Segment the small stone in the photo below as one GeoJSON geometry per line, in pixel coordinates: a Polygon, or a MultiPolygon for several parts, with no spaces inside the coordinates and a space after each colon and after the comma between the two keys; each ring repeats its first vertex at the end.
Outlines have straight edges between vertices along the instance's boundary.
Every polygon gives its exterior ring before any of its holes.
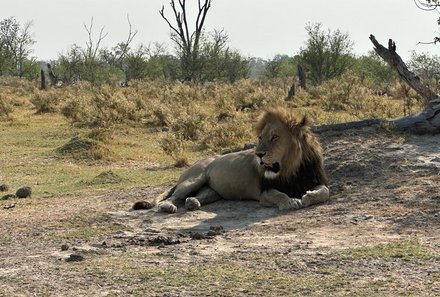
{"type": "Polygon", "coordinates": [[[61,245],[61,250],[63,251],[67,251],[69,248],[70,247],[66,244],[62,244],[64,245],[61,245]]]}
{"type": "Polygon", "coordinates": [[[0,192],[4,192],[9,190],[9,187],[5,184],[0,184],[0,192]]]}
{"type": "Polygon", "coordinates": [[[197,232],[190,234],[191,239],[196,240],[206,239],[207,237],[207,235],[201,232],[197,232]]]}
{"type": "Polygon", "coordinates": [[[31,187],[25,186],[26,187],[22,187],[17,190],[16,195],[19,198],[26,198],[31,196],[32,192],[32,191],[31,187]]]}
{"type": "Polygon", "coordinates": [[[16,195],[12,194],[7,194],[3,196],[2,196],[0,200],[5,200],[12,199],[16,198],[16,195]]]}
{"type": "Polygon", "coordinates": [[[83,261],[84,259],[84,257],[78,254],[72,254],[67,258],[64,260],[67,262],[76,262],[83,261]]]}
{"type": "Polygon", "coordinates": [[[2,208],[7,209],[14,208],[16,205],[16,203],[10,203],[6,205],[2,208]]]}

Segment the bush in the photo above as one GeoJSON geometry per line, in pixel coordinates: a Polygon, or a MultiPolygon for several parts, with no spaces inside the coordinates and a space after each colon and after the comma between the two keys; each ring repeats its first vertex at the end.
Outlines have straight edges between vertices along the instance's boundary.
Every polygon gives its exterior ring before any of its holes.
{"type": "Polygon", "coordinates": [[[12,105],[7,102],[4,98],[0,96],[0,118],[9,118],[10,113],[13,111],[12,105]]]}
{"type": "Polygon", "coordinates": [[[59,110],[58,106],[60,102],[59,95],[55,90],[50,90],[46,91],[35,91],[30,100],[33,105],[35,106],[37,114],[41,114],[45,113],[56,112],[59,110]]]}

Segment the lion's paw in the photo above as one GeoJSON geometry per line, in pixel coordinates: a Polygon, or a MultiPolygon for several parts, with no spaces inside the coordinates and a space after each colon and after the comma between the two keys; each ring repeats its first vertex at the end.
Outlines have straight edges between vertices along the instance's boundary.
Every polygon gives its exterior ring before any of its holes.
{"type": "Polygon", "coordinates": [[[185,200],[185,206],[188,210],[192,211],[200,209],[201,205],[198,199],[193,197],[190,197],[185,200]]]}
{"type": "Polygon", "coordinates": [[[315,191],[307,191],[305,195],[302,196],[301,200],[304,206],[306,207],[311,205],[313,200],[314,200],[316,196],[317,196],[315,191]]]}
{"type": "Polygon", "coordinates": [[[294,198],[290,198],[290,199],[284,202],[279,205],[279,210],[295,210],[303,207],[302,201],[299,199],[294,198]]]}
{"type": "Polygon", "coordinates": [[[169,202],[163,202],[158,205],[158,207],[159,211],[161,212],[170,213],[168,214],[176,213],[177,211],[177,207],[173,204],[169,202]]]}
{"type": "Polygon", "coordinates": [[[305,207],[316,204],[324,202],[329,199],[329,192],[327,187],[323,186],[322,187],[316,190],[311,191],[307,191],[305,195],[302,196],[301,200],[304,206],[305,207]]]}

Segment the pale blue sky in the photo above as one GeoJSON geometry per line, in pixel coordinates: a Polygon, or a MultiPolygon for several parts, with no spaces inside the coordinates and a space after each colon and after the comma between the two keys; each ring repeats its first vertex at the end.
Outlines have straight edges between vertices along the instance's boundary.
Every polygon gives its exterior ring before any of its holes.
{"type": "MultiPolygon", "coordinates": [[[[212,7],[207,16],[206,26],[208,30],[224,28],[229,35],[231,46],[247,56],[258,56],[266,59],[271,58],[276,54],[294,55],[303,46],[307,36],[304,28],[307,23],[320,22],[325,28],[338,29],[348,33],[354,42],[354,52],[359,55],[366,53],[373,48],[368,38],[370,33],[374,34],[380,43],[386,44],[389,37],[397,42],[397,51],[406,59],[412,50],[434,54],[440,54],[440,45],[416,45],[420,41],[430,41],[439,29],[435,22],[440,15],[436,12],[425,12],[416,8],[413,0],[366,0],[362,1],[332,0],[297,1],[293,0],[213,0],[212,7]]],[[[168,15],[172,17],[168,0],[16,0],[2,0],[0,7],[0,20],[14,15],[20,22],[33,21],[32,31],[37,42],[34,47],[34,55],[40,59],[55,59],[60,52],[66,51],[73,43],[84,45],[88,36],[82,25],[88,24],[93,15],[96,35],[103,25],[108,35],[102,44],[110,47],[126,39],[128,27],[126,17],[130,16],[132,26],[139,31],[133,44],[156,42],[169,43],[169,29],[158,13],[163,4],[168,15]]],[[[188,5],[197,5],[197,0],[188,0],[188,5]]],[[[174,48],[169,44],[169,50],[174,48]]]]}

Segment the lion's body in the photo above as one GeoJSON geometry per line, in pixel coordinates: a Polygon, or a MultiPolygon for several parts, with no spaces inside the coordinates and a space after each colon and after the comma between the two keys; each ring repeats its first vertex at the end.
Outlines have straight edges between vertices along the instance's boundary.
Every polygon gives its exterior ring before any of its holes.
{"type": "Polygon", "coordinates": [[[265,112],[257,124],[256,131],[259,136],[259,142],[256,148],[201,160],[189,168],[182,174],[177,183],[171,190],[159,196],[153,204],[159,203],[159,210],[171,213],[177,210],[176,204],[183,201],[189,210],[198,209],[202,205],[222,199],[233,200],[257,200],[265,206],[276,206],[281,210],[298,208],[326,201],[329,197],[321,147],[304,119],[300,121],[285,109],[277,109],[265,112]]]}

